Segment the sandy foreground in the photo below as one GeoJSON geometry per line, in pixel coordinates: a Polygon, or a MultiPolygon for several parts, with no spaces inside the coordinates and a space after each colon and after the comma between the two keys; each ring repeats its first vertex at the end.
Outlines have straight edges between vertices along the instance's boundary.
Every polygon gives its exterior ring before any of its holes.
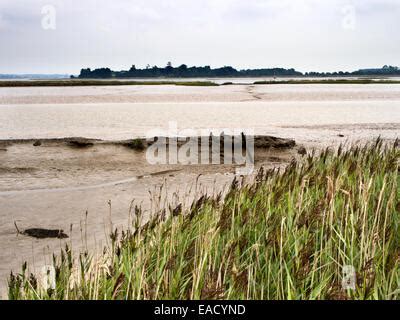
{"type": "MultiPolygon", "coordinates": [[[[259,150],[256,154],[256,167],[280,167],[300,156],[297,151],[304,145],[307,150],[357,141],[368,141],[380,136],[390,141],[397,138],[400,131],[400,85],[336,86],[315,85],[275,86],[234,85],[219,87],[133,86],[121,87],[49,88],[0,88],[0,120],[4,129],[0,129],[0,183],[0,291],[5,298],[6,279],[11,270],[18,272],[24,260],[33,265],[32,272],[39,272],[45,264],[50,263],[52,252],[57,253],[68,242],[76,252],[87,249],[92,252],[101,251],[112,228],[127,228],[131,222],[132,206],[141,205],[149,214],[166,205],[174,206],[183,201],[187,204],[201,192],[215,194],[225,189],[234,178],[235,165],[168,165],[156,166],[148,164],[145,154],[113,143],[97,144],[88,148],[72,148],[64,143],[44,140],[44,138],[72,136],[70,130],[63,136],[51,126],[55,118],[46,119],[49,110],[74,112],[91,108],[87,121],[92,119],[97,106],[102,110],[117,110],[107,116],[108,121],[90,131],[90,137],[106,138],[109,133],[111,141],[124,130],[114,131],[123,120],[114,117],[120,109],[135,108],[136,129],[135,134],[140,135],[147,117],[155,119],[162,109],[167,118],[176,118],[188,125],[207,126],[207,118],[214,124],[233,126],[244,122],[247,127],[255,124],[258,133],[282,136],[296,140],[296,148],[281,150],[259,150]],[[63,240],[56,239],[40,240],[16,234],[14,221],[21,229],[35,227],[63,229],[70,237],[63,240]],[[42,138],[41,146],[33,146],[33,141],[19,142],[8,140],[12,138],[42,138]],[[271,125],[261,126],[266,109],[271,115],[271,125]],[[340,116],[341,104],[356,111],[340,116]],[[282,106],[282,116],[269,112],[277,106],[282,106]],[[296,114],[296,104],[305,108],[296,114]],[[21,124],[20,119],[26,114],[31,115],[21,124]],[[322,110],[319,101],[330,107],[322,110]],[[194,113],[182,114],[185,107],[194,113]],[[32,126],[25,131],[22,126],[27,123],[32,126]],[[374,105],[382,106],[381,113],[374,105]]],[[[77,115],[75,120],[69,118],[72,124],[76,123],[76,132],[84,134],[85,117],[77,115]]]]}
{"type": "MultiPolygon", "coordinates": [[[[4,290],[4,280],[12,268],[17,271],[25,260],[35,265],[34,271],[39,272],[41,267],[50,262],[51,253],[56,252],[68,242],[77,252],[88,249],[92,252],[101,251],[112,228],[127,228],[132,220],[132,206],[141,205],[147,216],[165,206],[175,208],[181,201],[188,207],[193,199],[204,193],[215,195],[228,187],[235,175],[235,165],[169,165],[155,166],[147,163],[144,151],[135,151],[125,147],[108,144],[82,149],[72,148],[61,143],[43,142],[41,146],[35,147],[30,143],[18,143],[7,145],[6,155],[2,155],[0,174],[2,181],[0,192],[1,212],[0,238],[1,256],[0,274],[3,279],[2,287],[4,290]],[[21,230],[34,227],[53,229],[62,229],[70,237],[64,240],[54,239],[40,240],[17,234],[14,221],[21,230]]],[[[283,166],[293,158],[299,156],[296,148],[284,150],[265,150],[257,152],[256,165],[270,168],[283,166]]]]}

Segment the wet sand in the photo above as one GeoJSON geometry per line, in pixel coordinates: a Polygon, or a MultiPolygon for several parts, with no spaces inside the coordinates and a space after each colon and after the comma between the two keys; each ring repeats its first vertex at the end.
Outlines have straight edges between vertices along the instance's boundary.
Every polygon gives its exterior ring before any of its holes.
{"type": "MultiPolygon", "coordinates": [[[[72,136],[112,140],[129,139],[142,136],[153,127],[168,127],[168,121],[176,121],[181,128],[253,128],[256,133],[295,139],[298,146],[291,150],[266,150],[258,153],[255,164],[269,167],[284,166],[293,158],[300,158],[296,148],[303,145],[308,149],[335,146],[341,143],[366,142],[379,136],[392,141],[400,135],[400,85],[319,85],[273,86],[233,85],[217,87],[193,87],[157,86],[61,88],[0,88],[0,140],[61,138],[72,136]]],[[[228,186],[234,175],[235,167],[231,165],[203,166],[189,166],[175,165],[153,166],[146,161],[144,154],[117,144],[96,144],[91,148],[77,149],[58,142],[45,142],[35,148],[31,141],[22,143],[0,143],[0,291],[4,294],[7,276],[11,269],[18,272],[22,263],[26,260],[34,266],[33,271],[39,272],[42,266],[50,261],[51,254],[69,242],[76,252],[87,248],[92,252],[102,248],[112,227],[128,227],[132,203],[141,204],[148,214],[165,204],[166,199],[173,205],[186,198],[187,204],[201,192],[216,193],[228,186]],[[63,240],[56,239],[40,240],[16,234],[14,220],[21,229],[33,227],[62,229],[71,237],[63,240]]]]}
{"type": "Polygon", "coordinates": [[[10,87],[0,88],[0,105],[39,104],[74,104],[97,103],[160,103],[223,102],[272,101],[379,101],[400,100],[400,85],[394,84],[368,84],[364,85],[354,84],[348,84],[344,85],[336,84],[259,85],[258,85],[247,84],[249,85],[233,85],[213,87],[178,86],[169,85],[151,86],[146,85],[102,87],[98,86],[82,87],[39,87],[17,88],[10,87]]]}
{"type": "MultiPolygon", "coordinates": [[[[2,290],[5,286],[4,279],[12,269],[18,271],[22,263],[26,260],[35,265],[34,271],[39,271],[49,258],[51,253],[60,249],[66,243],[71,244],[76,252],[88,248],[93,252],[100,249],[104,246],[112,227],[127,228],[130,224],[130,208],[132,204],[141,205],[147,215],[168,203],[173,207],[184,200],[188,207],[191,200],[201,193],[215,194],[228,186],[235,175],[235,165],[195,165],[191,166],[177,165],[154,166],[147,163],[144,151],[135,151],[121,145],[101,144],[83,149],[74,148],[59,142],[42,142],[41,146],[36,147],[29,143],[12,143],[7,145],[7,151],[0,158],[0,178],[2,182],[0,189],[1,214],[0,235],[1,258],[0,275],[3,279],[2,290]],[[30,228],[63,229],[71,238],[62,240],[56,239],[39,240],[16,234],[14,220],[20,229],[30,228]],[[107,201],[111,200],[111,208],[107,201]]],[[[282,166],[298,155],[295,148],[284,150],[265,150],[257,152],[256,164],[269,167],[282,166]]]]}
{"type": "Polygon", "coordinates": [[[89,87],[62,87],[0,88],[0,139],[82,137],[112,140],[128,139],[145,136],[149,130],[156,128],[167,129],[170,121],[176,122],[179,128],[252,128],[256,134],[292,138],[301,143],[313,142],[328,145],[334,142],[338,134],[343,134],[345,138],[353,140],[366,139],[380,135],[394,139],[400,128],[400,85],[321,85],[234,85],[214,87],[146,86],[89,87]]]}

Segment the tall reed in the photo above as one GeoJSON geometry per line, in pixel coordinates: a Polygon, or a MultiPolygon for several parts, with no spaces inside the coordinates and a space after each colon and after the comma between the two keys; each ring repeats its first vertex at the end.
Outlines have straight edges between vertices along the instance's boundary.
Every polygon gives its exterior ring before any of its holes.
{"type": "Polygon", "coordinates": [[[141,209],[136,206],[132,231],[112,232],[110,245],[100,260],[83,253],[76,260],[68,247],[53,261],[56,272],[56,289],[43,290],[34,275],[28,276],[25,265],[22,273],[9,277],[9,299],[16,299],[400,299],[400,233],[399,164],[400,152],[396,145],[387,145],[378,139],[375,143],[348,148],[340,147],[335,152],[327,149],[318,155],[310,154],[301,162],[293,162],[283,170],[260,170],[252,184],[235,180],[225,196],[211,197],[204,195],[194,202],[188,211],[181,206],[162,210],[145,223],[141,209]],[[342,288],[342,268],[349,265],[356,270],[355,290],[342,288]]]}

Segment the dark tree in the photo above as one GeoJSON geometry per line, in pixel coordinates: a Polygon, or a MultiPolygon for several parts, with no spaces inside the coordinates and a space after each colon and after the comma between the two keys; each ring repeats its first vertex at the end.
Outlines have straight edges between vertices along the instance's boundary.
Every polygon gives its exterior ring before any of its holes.
{"type": "Polygon", "coordinates": [[[156,66],[151,67],[148,64],[145,69],[137,69],[134,64],[128,71],[113,71],[108,68],[101,68],[93,70],[89,68],[81,70],[79,78],[151,78],[164,77],[168,78],[179,77],[185,78],[206,77],[302,77],[335,77],[358,76],[400,76],[400,68],[386,65],[382,68],[378,69],[363,69],[352,72],[312,72],[301,73],[292,68],[290,69],[278,68],[237,70],[230,66],[226,66],[214,69],[209,66],[199,67],[194,66],[190,67],[184,64],[174,68],[169,61],[164,69],[156,66]]]}

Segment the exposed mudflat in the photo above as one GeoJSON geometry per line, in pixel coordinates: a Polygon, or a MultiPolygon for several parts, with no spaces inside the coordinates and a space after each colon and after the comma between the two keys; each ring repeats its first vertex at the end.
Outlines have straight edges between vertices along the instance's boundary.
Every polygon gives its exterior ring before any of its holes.
{"type": "MultiPolygon", "coordinates": [[[[186,205],[201,192],[212,194],[223,190],[231,181],[235,174],[236,165],[152,165],[147,162],[145,151],[132,150],[120,143],[94,143],[91,147],[81,148],[74,147],[61,140],[42,140],[40,146],[34,146],[32,141],[0,142],[7,150],[0,156],[0,193],[1,213],[0,236],[0,275],[3,279],[2,286],[4,290],[5,280],[11,269],[18,270],[25,260],[32,262],[40,269],[49,253],[59,249],[66,243],[71,243],[75,250],[102,248],[112,227],[127,228],[130,220],[130,207],[132,203],[143,206],[148,214],[166,203],[175,205],[184,200],[186,205]],[[15,220],[21,230],[32,228],[61,229],[70,237],[65,239],[37,239],[18,233],[14,225],[15,220]]],[[[256,149],[256,167],[263,165],[269,167],[282,166],[298,156],[297,147],[281,149],[256,149]]]]}
{"type": "Polygon", "coordinates": [[[158,103],[223,102],[242,102],[259,100],[264,101],[330,101],[381,100],[400,100],[399,84],[369,84],[365,85],[355,84],[326,84],[268,85],[249,85],[234,85],[214,87],[193,87],[166,85],[158,86],[139,85],[135,86],[116,86],[108,87],[104,86],[76,87],[8,87],[0,88],[0,104],[75,104],[98,103],[158,103]]]}
{"type": "Polygon", "coordinates": [[[284,166],[294,158],[299,158],[298,149],[304,145],[307,150],[336,146],[341,143],[358,143],[372,140],[379,136],[386,140],[394,140],[400,136],[400,85],[276,85],[272,86],[236,85],[213,87],[150,86],[34,88],[0,88],[0,290],[4,295],[7,276],[11,270],[18,271],[25,260],[32,264],[38,273],[45,263],[50,262],[51,255],[68,242],[76,252],[87,248],[92,252],[102,248],[112,227],[127,228],[130,224],[130,207],[141,204],[148,214],[169,203],[173,206],[183,200],[187,206],[200,192],[216,193],[224,189],[233,179],[236,165],[150,165],[146,159],[145,152],[126,147],[126,140],[144,136],[153,128],[168,129],[169,121],[175,121],[180,129],[251,128],[257,134],[294,139],[298,145],[291,149],[256,149],[256,166],[276,167],[284,166]],[[68,238],[36,239],[16,232],[14,220],[21,230],[40,228],[64,231],[68,238]],[[66,137],[86,137],[84,145],[71,143],[66,137]]]}

